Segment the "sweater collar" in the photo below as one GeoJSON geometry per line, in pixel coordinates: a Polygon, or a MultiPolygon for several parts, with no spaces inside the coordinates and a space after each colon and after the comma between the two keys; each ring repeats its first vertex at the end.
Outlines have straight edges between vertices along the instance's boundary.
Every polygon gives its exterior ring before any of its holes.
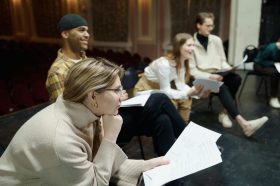
{"type": "Polygon", "coordinates": [[[86,106],[81,103],[78,103],[65,100],[61,97],[63,96],[61,94],[57,99],[55,103],[55,112],[59,114],[62,119],[68,122],[81,129],[87,127],[87,126],[100,118],[93,114],[86,106]]]}
{"type": "MultiPolygon", "coordinates": [[[[60,48],[57,53],[58,54],[58,58],[61,58],[65,61],[74,63],[74,60],[70,58],[63,54],[62,49],[60,48]]],[[[86,59],[86,55],[85,51],[81,51],[80,54],[82,60],[85,59],[86,59]]]]}
{"type": "Polygon", "coordinates": [[[209,37],[206,37],[198,33],[196,33],[196,37],[199,43],[203,46],[206,51],[207,49],[208,44],[209,40],[209,37]]]}

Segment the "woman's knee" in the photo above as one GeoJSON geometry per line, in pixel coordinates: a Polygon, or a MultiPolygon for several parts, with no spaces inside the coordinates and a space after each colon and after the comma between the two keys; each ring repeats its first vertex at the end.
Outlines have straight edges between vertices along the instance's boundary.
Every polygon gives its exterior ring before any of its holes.
{"type": "Polygon", "coordinates": [[[156,128],[161,129],[161,131],[172,131],[173,133],[173,128],[172,123],[168,115],[166,114],[161,114],[161,116],[160,114],[156,120],[156,128]]]}

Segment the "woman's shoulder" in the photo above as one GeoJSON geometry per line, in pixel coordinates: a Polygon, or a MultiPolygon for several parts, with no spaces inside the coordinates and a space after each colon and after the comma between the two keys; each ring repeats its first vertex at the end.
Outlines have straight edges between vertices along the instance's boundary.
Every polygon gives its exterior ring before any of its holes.
{"type": "Polygon", "coordinates": [[[158,66],[165,66],[166,67],[170,65],[170,61],[167,57],[163,56],[159,58],[154,61],[154,63],[158,66]]]}

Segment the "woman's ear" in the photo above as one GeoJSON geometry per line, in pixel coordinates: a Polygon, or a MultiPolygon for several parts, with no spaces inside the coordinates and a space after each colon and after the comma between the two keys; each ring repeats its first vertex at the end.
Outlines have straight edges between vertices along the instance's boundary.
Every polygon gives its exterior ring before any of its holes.
{"type": "Polygon", "coordinates": [[[89,105],[93,100],[94,102],[95,96],[93,94],[93,92],[89,92],[86,96],[83,102],[84,104],[89,105]]]}
{"type": "Polygon", "coordinates": [[[91,97],[94,101],[96,98],[96,94],[93,90],[93,92],[91,92],[91,97]]]}

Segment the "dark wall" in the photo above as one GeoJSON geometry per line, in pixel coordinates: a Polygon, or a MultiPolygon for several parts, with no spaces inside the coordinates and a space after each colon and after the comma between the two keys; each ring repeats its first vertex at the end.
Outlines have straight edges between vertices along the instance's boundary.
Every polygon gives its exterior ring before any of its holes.
{"type": "Polygon", "coordinates": [[[259,40],[260,45],[263,45],[271,42],[275,42],[280,36],[280,1],[278,0],[263,0],[262,10],[261,21],[260,37],[259,40]]]}

